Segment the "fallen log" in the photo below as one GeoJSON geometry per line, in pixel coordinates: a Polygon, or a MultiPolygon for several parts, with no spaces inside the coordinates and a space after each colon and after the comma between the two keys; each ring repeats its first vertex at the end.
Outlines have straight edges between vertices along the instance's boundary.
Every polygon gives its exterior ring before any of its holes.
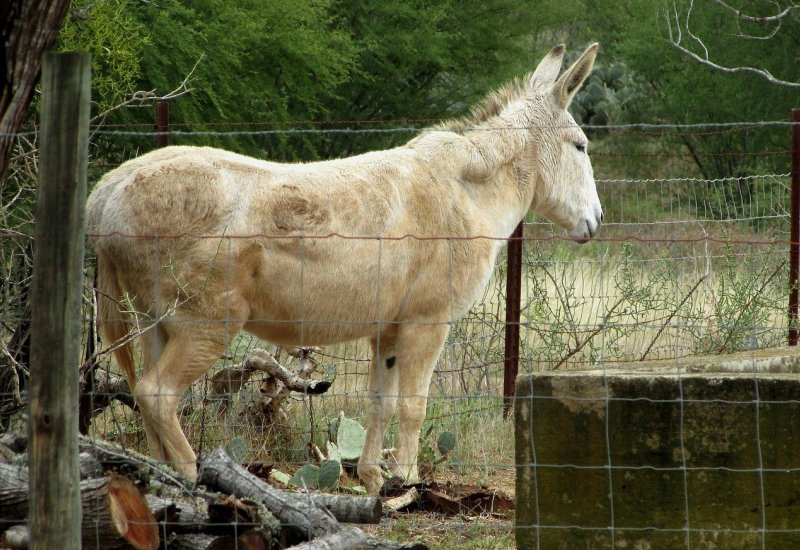
{"type": "Polygon", "coordinates": [[[345,495],[337,495],[322,493],[307,493],[308,496],[315,505],[326,508],[340,523],[371,524],[376,524],[380,523],[382,514],[382,507],[380,499],[376,497],[357,497],[345,495]]]}
{"type": "Polygon", "coordinates": [[[349,527],[338,532],[315,539],[289,548],[289,550],[349,550],[353,549],[364,550],[427,550],[427,546],[420,543],[404,543],[380,540],[365,533],[357,527],[349,527]]]}
{"type": "Polygon", "coordinates": [[[383,510],[386,512],[396,512],[416,502],[420,499],[420,495],[415,487],[411,487],[408,491],[401,495],[387,500],[383,502],[383,510]]]}
{"type": "MultiPolygon", "coordinates": [[[[328,381],[310,380],[304,377],[314,370],[305,368],[305,363],[301,359],[301,370],[295,373],[281,365],[272,354],[262,348],[253,348],[240,364],[232,365],[217,372],[211,379],[210,392],[218,394],[235,393],[247,382],[254,372],[264,372],[280,381],[286,390],[309,394],[322,394],[332,385],[328,381]]],[[[309,357],[308,361],[313,361],[309,357]]]]}
{"type": "Polygon", "coordinates": [[[290,547],[290,550],[348,550],[365,547],[368,539],[366,533],[356,527],[352,527],[328,534],[298,545],[290,547]]]}
{"type": "Polygon", "coordinates": [[[109,469],[149,484],[154,481],[161,482],[180,489],[186,494],[192,494],[194,484],[179,474],[169,466],[164,463],[129,449],[124,449],[118,445],[97,439],[93,439],[85,436],[79,436],[79,451],[88,453],[94,456],[105,469],[109,469]]]}
{"type": "Polygon", "coordinates": [[[30,543],[30,532],[27,525],[16,525],[7,529],[0,538],[0,547],[5,548],[9,548],[14,550],[21,549],[27,549],[30,543]]]}
{"type": "Polygon", "coordinates": [[[269,550],[271,546],[271,536],[258,529],[252,529],[237,537],[231,535],[202,533],[184,534],[174,534],[168,538],[167,550],[269,550]]]}
{"type": "MultiPolygon", "coordinates": [[[[159,546],[159,535],[152,515],[142,495],[132,482],[123,477],[113,475],[107,477],[84,480],[80,482],[80,495],[82,510],[81,536],[83,546],[87,548],[105,548],[110,549],[134,547],[139,550],[156,550],[159,546]]],[[[0,489],[0,507],[4,521],[25,521],[28,516],[30,495],[27,477],[27,469],[17,467],[16,483],[11,476],[5,478],[4,484],[0,489]]],[[[15,537],[14,544],[20,544],[24,539],[18,529],[11,533],[15,537]]]]}
{"type": "Polygon", "coordinates": [[[172,536],[167,546],[168,550],[237,550],[238,547],[236,538],[222,535],[212,535],[199,533],[197,534],[185,534],[172,536]]]}
{"type": "Polygon", "coordinates": [[[82,450],[79,454],[79,471],[81,480],[101,477],[105,476],[105,471],[97,458],[92,454],[82,450]]]}
{"type": "Polygon", "coordinates": [[[216,487],[225,492],[247,498],[263,504],[284,526],[297,535],[312,539],[339,530],[339,525],[330,513],[317,506],[310,500],[299,495],[274,488],[233,461],[221,447],[207,454],[201,459],[197,482],[216,487]]]}
{"type": "Polygon", "coordinates": [[[5,487],[11,487],[28,483],[28,470],[27,465],[15,462],[13,463],[0,463],[0,491],[5,487]]]}
{"type": "Polygon", "coordinates": [[[201,532],[209,526],[210,522],[206,503],[199,504],[195,502],[184,500],[178,501],[154,495],[146,494],[145,499],[152,513],[160,533],[168,533],[172,532],[183,533],[201,532]]]}

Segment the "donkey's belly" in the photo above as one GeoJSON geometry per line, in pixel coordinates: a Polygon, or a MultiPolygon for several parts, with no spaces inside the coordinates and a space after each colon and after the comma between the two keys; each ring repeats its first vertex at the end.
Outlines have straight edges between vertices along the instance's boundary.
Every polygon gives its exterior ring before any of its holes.
{"type": "Polygon", "coordinates": [[[324,346],[361,338],[375,336],[380,329],[381,324],[374,322],[366,322],[362,323],[335,321],[304,321],[250,321],[245,324],[244,329],[260,338],[276,344],[296,346],[324,346]]]}

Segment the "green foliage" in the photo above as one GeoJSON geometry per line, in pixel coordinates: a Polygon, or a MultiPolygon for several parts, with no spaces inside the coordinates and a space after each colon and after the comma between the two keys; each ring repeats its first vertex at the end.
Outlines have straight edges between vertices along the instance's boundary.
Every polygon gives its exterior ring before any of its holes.
{"type": "Polygon", "coordinates": [[[772,318],[776,311],[781,311],[785,303],[785,293],[776,294],[770,291],[778,281],[784,281],[786,277],[786,261],[777,261],[772,257],[778,253],[775,246],[763,252],[763,256],[751,254],[737,254],[732,242],[727,241],[723,244],[724,254],[721,268],[718,274],[718,296],[713,305],[714,326],[704,336],[700,342],[699,353],[727,353],[735,351],[757,349],[774,345],[773,332],[769,328],[772,324],[772,318]]]}
{"type": "MultiPolygon", "coordinates": [[[[576,95],[570,107],[570,111],[579,123],[600,126],[618,123],[624,117],[626,108],[637,101],[645,95],[645,84],[639,81],[625,63],[599,60],[595,65],[592,73],[586,81],[583,87],[576,95]]],[[[565,64],[570,63],[581,53],[576,51],[571,53],[565,64]]]]}
{"type": "MultiPolygon", "coordinates": [[[[171,100],[170,122],[196,131],[226,129],[240,123],[270,122],[255,129],[279,130],[284,124],[317,129],[310,121],[426,119],[462,114],[474,101],[503,80],[531,69],[528,40],[535,21],[530,10],[510,0],[456,2],[452,0],[426,5],[410,0],[370,3],[357,0],[290,0],[227,2],[223,0],[205,0],[189,3],[172,0],[134,3],[111,0],[92,3],[76,0],[61,39],[61,48],[91,50],[94,60],[95,95],[101,112],[126,100],[134,90],[153,90],[157,96],[169,93],[190,75],[187,85],[191,93],[171,100]]],[[[408,140],[407,132],[387,134],[334,135],[266,134],[257,136],[172,138],[173,143],[210,144],[279,160],[304,160],[347,155],[408,140]]],[[[99,137],[96,141],[98,159],[117,162],[152,147],[152,138],[99,137]]],[[[117,124],[153,124],[152,108],[116,110],[108,121],[117,124]]]]}
{"type": "Polygon", "coordinates": [[[446,455],[454,449],[456,445],[456,436],[451,432],[442,432],[439,437],[437,441],[437,447],[441,455],[446,455]]]}
{"type": "Polygon", "coordinates": [[[70,14],[66,18],[58,36],[58,49],[62,51],[86,51],[92,54],[92,97],[101,112],[121,103],[137,90],[137,86],[142,75],[142,59],[149,42],[149,37],[146,29],[135,17],[130,8],[130,3],[123,0],[106,0],[98,2],[86,0],[72,1],[70,14]]]}
{"type": "MultiPolygon", "coordinates": [[[[747,73],[725,74],[691,61],[667,41],[666,12],[674,7],[659,0],[627,0],[624,4],[584,0],[568,3],[544,0],[532,7],[539,20],[541,31],[536,40],[537,48],[543,52],[550,46],[553,34],[570,43],[600,42],[601,49],[598,57],[602,81],[613,75],[601,74],[623,62],[637,89],[629,101],[622,101],[620,110],[614,110],[616,97],[604,105],[599,92],[615,88],[589,85],[582,93],[598,99],[597,121],[607,118],[615,122],[662,122],[670,124],[785,119],[797,100],[796,90],[775,86],[756,76],[747,73]]],[[[742,32],[753,32],[752,28],[739,26],[730,12],[713,3],[695,3],[690,22],[692,32],[702,37],[715,60],[730,66],[748,65],[767,69],[777,76],[790,80],[800,80],[796,39],[800,26],[800,18],[796,14],[786,20],[776,34],[768,40],[747,40],[740,37],[742,32]]],[[[778,128],[755,129],[746,133],[687,131],[670,141],[676,151],[689,152],[703,177],[714,178],[746,175],[758,170],[786,172],[785,158],[778,156],[759,156],[752,153],[786,148],[786,131],[778,128]]],[[[757,14],[776,12],[776,4],[762,1],[746,1],[735,7],[757,14]]],[[[682,22],[688,3],[677,1],[674,8],[682,22]]]]}
{"type": "MultiPolygon", "coordinates": [[[[372,121],[406,119],[414,121],[440,118],[463,113],[472,103],[506,79],[532,69],[528,38],[536,23],[529,8],[511,0],[446,0],[433,3],[421,3],[414,0],[388,0],[380,2],[366,2],[362,0],[341,0],[336,11],[341,14],[343,27],[361,47],[357,57],[357,70],[337,91],[342,99],[328,114],[331,120],[363,120],[372,121]]],[[[401,133],[360,136],[337,136],[320,145],[320,156],[340,156],[393,145],[407,141],[410,135],[401,133]]]]}
{"type": "Polygon", "coordinates": [[[418,461],[420,470],[420,476],[424,479],[431,479],[436,467],[446,461],[450,452],[456,447],[456,437],[454,433],[446,431],[439,434],[436,445],[439,452],[438,458],[430,442],[430,438],[434,427],[434,423],[430,423],[420,436],[418,457],[418,461]]]}

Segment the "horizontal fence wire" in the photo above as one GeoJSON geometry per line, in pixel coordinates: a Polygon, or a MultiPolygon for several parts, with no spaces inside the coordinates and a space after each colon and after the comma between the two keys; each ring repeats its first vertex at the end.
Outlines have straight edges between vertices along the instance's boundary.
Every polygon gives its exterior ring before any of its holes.
{"type": "MultiPolygon", "coordinates": [[[[570,373],[587,369],[605,373],[655,361],[680,376],[688,376],[687,362],[690,357],[741,352],[755,357],[758,351],[784,345],[787,329],[790,186],[788,120],[698,124],[631,124],[584,128],[591,135],[597,188],[605,211],[604,226],[591,244],[577,245],[558,228],[537,216],[527,216],[524,225],[520,364],[522,374],[570,373]],[[760,151],[712,149],[691,152],[680,146],[679,139],[733,136],[766,130],[788,136],[760,151]],[[734,176],[704,177],[696,159],[757,159],[734,176]],[[620,162],[639,163],[621,170],[620,162]]],[[[484,291],[464,317],[449,319],[450,333],[434,372],[423,431],[431,479],[484,484],[513,495],[518,469],[601,472],[611,480],[621,471],[648,471],[692,476],[708,473],[775,475],[800,471],[798,464],[704,465],[685,458],[686,442],[678,441],[678,463],[626,464],[615,461],[613,426],[605,416],[606,457],[598,464],[544,458],[515,463],[513,425],[502,417],[506,289],[503,251],[484,291]],[[458,444],[446,457],[438,455],[435,439],[445,432],[455,433],[458,444]]],[[[242,385],[220,386],[218,374],[242,363],[255,347],[265,348],[290,370],[302,368],[302,359],[244,331],[233,336],[213,368],[182,396],[179,407],[182,426],[197,454],[234,441],[243,442],[242,462],[270,464],[289,473],[315,460],[314,445],[324,453],[330,427],[341,414],[365,425],[368,416],[367,385],[372,352],[368,341],[362,339],[314,350],[315,372],[309,376],[332,381],[331,389],[322,396],[291,394],[275,412],[263,404],[271,386],[268,376],[258,372],[242,385]]],[[[14,208],[32,200],[35,182],[9,193],[8,181],[0,202],[0,303],[4,365],[0,378],[0,431],[22,428],[27,394],[25,359],[15,347],[24,337],[33,237],[33,222],[14,208]]],[[[94,127],[92,139],[128,140],[118,158],[90,158],[95,177],[149,148],[157,135],[182,144],[205,143],[208,138],[238,139],[304,136],[308,139],[395,134],[404,139],[439,121],[340,121],[207,123],[200,130],[173,124],[168,132],[148,131],[144,125],[94,127]]],[[[488,235],[429,235],[420,233],[394,236],[315,234],[288,237],[266,233],[145,235],[116,233],[90,237],[162,243],[203,239],[220,240],[222,249],[239,240],[334,242],[342,248],[351,242],[372,242],[376,261],[395,242],[504,241],[488,235]]],[[[605,523],[562,521],[539,506],[536,521],[517,523],[517,530],[599,532],[674,533],[692,536],[718,532],[752,534],[800,532],[795,526],[729,524],[720,516],[714,528],[686,520],[686,525],[629,525],[614,520],[613,509],[605,523]]],[[[607,384],[597,397],[535,395],[536,402],[575,402],[577,407],[597,404],[607,412],[626,403],[684,407],[703,406],[794,407],[800,405],[800,396],[755,395],[738,399],[677,395],[663,398],[611,395],[607,384]]],[[[91,414],[90,435],[147,453],[143,424],[131,407],[118,399],[91,414]]],[[[108,355],[91,347],[100,344],[93,333],[97,296],[92,290],[95,266],[90,255],[86,261],[84,346],[101,364],[94,384],[117,383],[120,374],[108,355]]],[[[615,481],[609,481],[606,505],[625,493],[615,481]]],[[[389,424],[386,445],[392,447],[398,439],[397,420],[389,424]]],[[[310,316],[291,320],[309,324],[344,322],[310,316]]],[[[146,315],[134,314],[141,330],[149,321],[146,315]]],[[[19,138],[36,138],[36,130],[17,133],[19,138]]],[[[687,499],[686,515],[692,515],[695,504],[687,499]]],[[[544,450],[549,441],[533,438],[544,450]]],[[[145,268],[162,271],[164,264],[145,268]]],[[[119,304],[130,311],[134,303],[119,304]]]]}

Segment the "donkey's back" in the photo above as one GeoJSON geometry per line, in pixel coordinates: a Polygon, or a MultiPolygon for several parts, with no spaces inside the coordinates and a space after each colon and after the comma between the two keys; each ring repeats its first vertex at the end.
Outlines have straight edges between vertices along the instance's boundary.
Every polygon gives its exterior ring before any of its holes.
{"type": "Polygon", "coordinates": [[[370,335],[376,322],[446,321],[468,309],[491,268],[494,243],[444,240],[482,234],[462,190],[449,184],[447,174],[436,175],[412,149],[402,148],[321,163],[285,164],[261,161],[214,148],[170,147],[136,158],[108,174],[98,185],[88,204],[89,223],[101,264],[132,299],[137,310],[151,317],[160,317],[180,303],[183,312],[209,320],[241,322],[247,330],[274,342],[298,345],[323,345],[370,335]]]}

